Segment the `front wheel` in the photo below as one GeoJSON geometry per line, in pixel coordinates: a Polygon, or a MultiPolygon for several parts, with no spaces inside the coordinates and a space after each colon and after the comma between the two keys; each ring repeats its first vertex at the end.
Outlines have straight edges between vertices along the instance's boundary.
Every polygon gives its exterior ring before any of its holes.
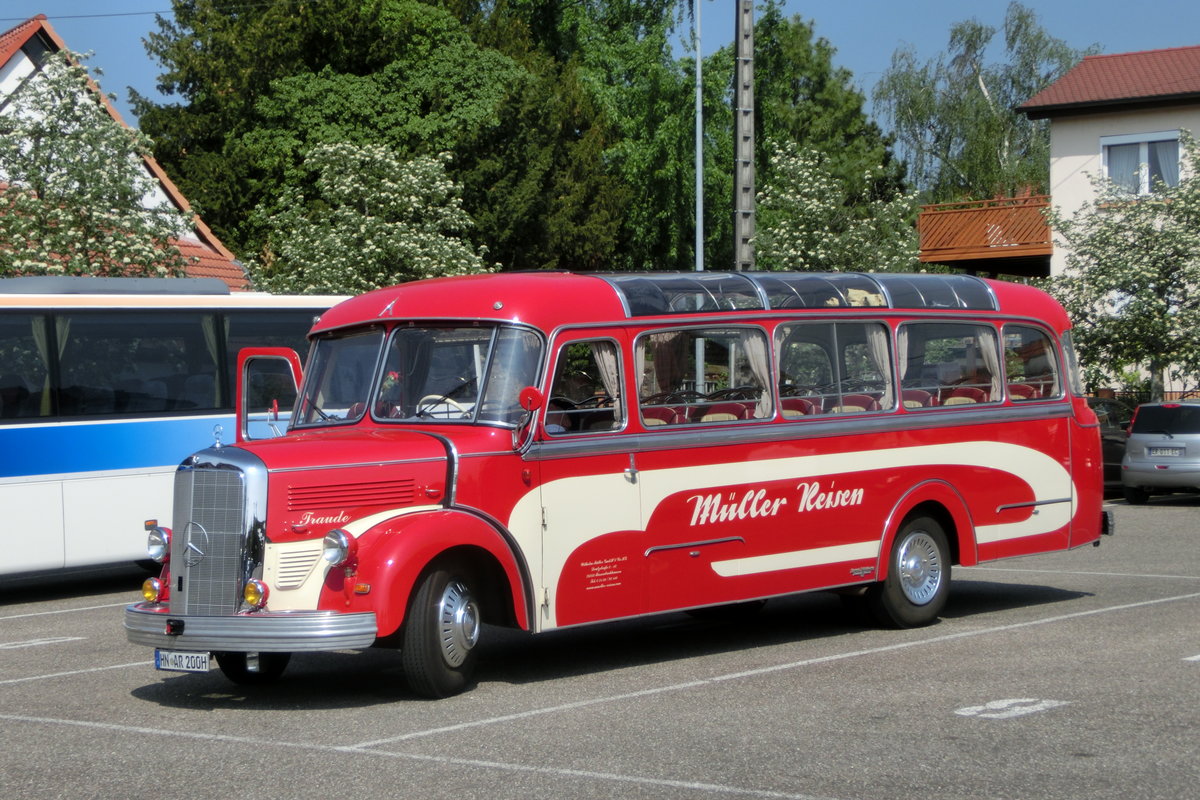
{"type": "Polygon", "coordinates": [[[906,522],[897,535],[889,557],[888,572],[885,580],[870,587],[867,597],[871,613],[882,624],[904,628],[928,625],[936,619],[946,603],[951,576],[951,567],[946,536],[940,524],[930,517],[917,517],[906,522]]]}
{"type": "Polygon", "coordinates": [[[264,652],[256,653],[234,652],[219,652],[214,654],[221,672],[232,682],[241,685],[261,685],[275,682],[282,675],[288,664],[292,654],[284,652],[264,652]]]}
{"type": "Polygon", "coordinates": [[[468,576],[458,569],[451,567],[436,567],[425,574],[413,598],[404,627],[401,656],[404,672],[411,689],[417,694],[431,698],[447,697],[463,691],[470,682],[475,666],[482,622],[481,610],[472,591],[468,576]]]}

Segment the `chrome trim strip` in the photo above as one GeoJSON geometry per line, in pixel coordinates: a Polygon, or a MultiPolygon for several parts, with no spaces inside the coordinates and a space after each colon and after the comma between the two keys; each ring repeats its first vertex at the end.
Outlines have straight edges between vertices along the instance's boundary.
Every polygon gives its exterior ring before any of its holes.
{"type": "Polygon", "coordinates": [[[279,474],[342,469],[393,466],[408,464],[427,463],[439,461],[442,459],[434,457],[435,458],[405,459],[339,464],[326,464],[308,465],[299,467],[279,468],[272,468],[270,472],[279,474]]]}
{"type": "Polygon", "coordinates": [[[690,425],[665,426],[654,431],[625,433],[598,432],[591,436],[560,440],[535,442],[524,457],[533,460],[668,450],[682,448],[771,443],[787,441],[803,446],[807,440],[832,436],[869,435],[887,432],[1027,421],[1041,419],[1070,419],[1073,413],[1070,404],[1056,403],[1053,407],[1045,404],[1029,407],[997,405],[986,409],[964,406],[901,412],[893,411],[806,420],[771,419],[735,422],[720,426],[690,425]]]}
{"type": "Polygon", "coordinates": [[[129,643],[160,648],[199,651],[265,652],[306,652],[364,648],[373,644],[377,633],[375,612],[343,613],[329,611],[267,612],[229,616],[191,616],[171,614],[165,607],[155,604],[139,603],[125,607],[124,625],[129,643]],[[169,636],[165,631],[168,619],[183,621],[183,633],[169,636]]]}
{"type": "Polygon", "coordinates": [[[667,551],[727,543],[734,542],[744,543],[744,538],[739,536],[733,536],[715,539],[674,544],[654,546],[647,549],[643,554],[647,557],[656,552],[667,551]]]}
{"type": "Polygon", "coordinates": [[[1001,505],[996,508],[997,513],[1010,510],[1062,503],[1071,503],[1073,498],[1067,497],[1060,498],[1048,499],[1037,501],[1001,505]]]}

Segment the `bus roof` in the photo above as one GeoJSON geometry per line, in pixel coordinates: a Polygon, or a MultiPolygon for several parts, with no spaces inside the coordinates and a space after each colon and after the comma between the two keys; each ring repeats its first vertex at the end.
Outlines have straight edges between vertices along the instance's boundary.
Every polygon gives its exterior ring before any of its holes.
{"type": "Polygon", "coordinates": [[[957,274],[737,272],[613,273],[520,272],[427,279],[369,292],[341,303],[327,312],[313,329],[313,333],[388,320],[489,320],[527,323],[546,331],[568,324],[615,322],[637,318],[764,311],[867,309],[958,310],[968,312],[1002,312],[1042,319],[1060,331],[1069,327],[1061,307],[1043,291],[1024,285],[957,274]]]}

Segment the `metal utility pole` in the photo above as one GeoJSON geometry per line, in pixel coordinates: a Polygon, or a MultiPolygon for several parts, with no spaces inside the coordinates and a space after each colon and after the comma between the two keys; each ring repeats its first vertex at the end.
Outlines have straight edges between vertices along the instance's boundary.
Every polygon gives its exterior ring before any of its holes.
{"type": "Polygon", "coordinates": [[[755,266],[753,239],[755,232],[754,123],[753,16],[753,0],[736,0],[735,39],[736,54],[734,112],[735,137],[734,142],[734,265],[736,270],[753,270],[755,266]]]}
{"type": "Polygon", "coordinates": [[[703,190],[703,145],[702,78],[701,27],[701,2],[693,2],[693,45],[695,49],[695,223],[695,271],[703,271],[704,267],[703,190]]]}

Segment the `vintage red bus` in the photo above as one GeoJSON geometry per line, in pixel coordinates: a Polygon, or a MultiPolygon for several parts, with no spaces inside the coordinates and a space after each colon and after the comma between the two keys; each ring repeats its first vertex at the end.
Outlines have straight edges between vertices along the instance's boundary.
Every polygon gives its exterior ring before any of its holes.
{"type": "Polygon", "coordinates": [[[294,652],[394,646],[414,692],[436,698],[469,686],[484,622],[536,631],[657,613],[744,604],[815,589],[857,594],[883,624],[905,627],[931,623],[945,605],[952,567],[1094,544],[1111,526],[1102,508],[1101,450],[1096,418],[1083,397],[1066,314],[1038,288],[959,275],[763,273],[531,273],[439,278],[372,292],[335,305],[315,323],[302,383],[284,435],[255,440],[252,420],[285,393],[278,376],[301,371],[298,356],[282,349],[242,352],[238,441],[197,452],[178,467],[171,529],[150,522],[150,555],[164,565],[124,616],[129,641],[154,647],[159,669],[207,670],[210,657],[235,682],[276,679],[294,652]]]}

